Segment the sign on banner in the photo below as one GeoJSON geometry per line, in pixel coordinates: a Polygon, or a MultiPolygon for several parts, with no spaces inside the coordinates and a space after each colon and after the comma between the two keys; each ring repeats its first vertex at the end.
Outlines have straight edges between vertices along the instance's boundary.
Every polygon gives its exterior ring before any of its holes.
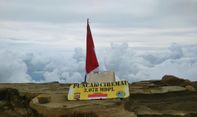
{"type": "Polygon", "coordinates": [[[68,98],[68,100],[85,100],[98,99],[102,99],[119,98],[125,98],[129,97],[129,88],[128,81],[116,81],[118,82],[113,82],[95,83],[81,83],[83,84],[76,83],[71,85],[69,89],[68,98]]]}

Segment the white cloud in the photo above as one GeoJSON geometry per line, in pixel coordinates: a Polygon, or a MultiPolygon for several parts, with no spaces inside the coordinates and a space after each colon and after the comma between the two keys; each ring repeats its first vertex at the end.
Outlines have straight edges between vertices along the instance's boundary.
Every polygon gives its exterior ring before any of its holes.
{"type": "Polygon", "coordinates": [[[129,82],[144,80],[157,79],[161,79],[162,75],[169,74],[176,75],[179,77],[187,78],[193,80],[197,80],[196,75],[197,75],[195,71],[197,68],[196,63],[197,65],[197,59],[196,61],[197,56],[194,53],[196,47],[186,47],[173,43],[168,49],[155,49],[155,51],[147,50],[149,49],[143,50],[136,50],[138,49],[133,50],[124,44],[117,45],[113,48],[114,44],[113,44],[111,49],[107,51],[105,57],[105,61],[107,65],[107,69],[112,70],[114,70],[117,75],[118,75],[120,79],[125,79],[131,81],[129,82]],[[188,51],[192,48],[193,48],[193,51],[188,51]],[[191,53],[190,56],[188,56],[188,53],[191,53]],[[140,54],[140,51],[144,51],[142,52],[140,54]]]}
{"type": "MultiPolygon", "coordinates": [[[[107,70],[111,70],[115,72],[119,79],[125,79],[131,82],[142,80],[157,79],[161,79],[162,76],[166,74],[170,74],[178,76],[178,77],[187,78],[191,80],[196,80],[197,58],[196,53],[197,49],[197,45],[183,46],[174,43],[167,48],[160,48],[162,49],[154,48],[133,48],[129,47],[128,43],[112,43],[110,48],[100,49],[97,52],[97,56],[99,60],[100,66],[101,71],[107,70]]],[[[28,51],[27,53],[20,54],[15,51],[1,51],[0,55],[1,65],[0,70],[1,82],[44,82],[57,81],[66,83],[71,82],[81,82],[84,80],[85,56],[85,49],[77,48],[71,51],[58,50],[54,51],[48,50],[41,51],[32,53],[28,51]]]]}
{"type": "Polygon", "coordinates": [[[0,51],[0,82],[5,82],[9,83],[10,82],[30,82],[32,81],[30,76],[27,73],[27,67],[24,61],[19,57],[17,55],[10,51],[0,51]]]}

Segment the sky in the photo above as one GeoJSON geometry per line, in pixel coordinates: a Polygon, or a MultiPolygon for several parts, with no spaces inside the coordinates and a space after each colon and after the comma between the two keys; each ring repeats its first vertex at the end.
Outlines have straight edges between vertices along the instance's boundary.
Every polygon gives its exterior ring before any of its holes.
{"type": "Polygon", "coordinates": [[[0,82],[44,82],[57,81],[65,83],[72,82],[82,82],[84,78],[85,70],[86,24],[87,17],[90,19],[90,24],[95,44],[95,49],[98,58],[101,71],[114,71],[116,75],[117,79],[133,82],[142,80],[161,79],[163,75],[168,74],[175,75],[182,78],[186,78],[192,80],[197,80],[197,14],[197,0],[108,0],[30,0],[0,0],[0,82]]]}

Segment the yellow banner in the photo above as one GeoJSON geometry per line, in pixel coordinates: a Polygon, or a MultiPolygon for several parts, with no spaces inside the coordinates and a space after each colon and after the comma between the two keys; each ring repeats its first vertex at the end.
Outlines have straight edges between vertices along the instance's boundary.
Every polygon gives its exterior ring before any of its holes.
{"type": "Polygon", "coordinates": [[[69,89],[68,98],[68,100],[83,100],[100,99],[118,98],[125,98],[129,97],[129,88],[128,81],[116,81],[118,82],[114,82],[96,83],[84,83],[80,84],[76,83],[71,85],[69,89]]]}

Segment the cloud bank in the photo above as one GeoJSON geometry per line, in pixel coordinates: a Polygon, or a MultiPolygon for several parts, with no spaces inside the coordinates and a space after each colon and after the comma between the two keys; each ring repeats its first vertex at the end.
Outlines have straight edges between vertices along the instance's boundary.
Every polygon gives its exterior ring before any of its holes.
{"type": "MultiPolygon", "coordinates": [[[[97,55],[99,60],[100,66],[101,71],[109,70],[114,71],[120,80],[127,80],[130,82],[138,81],[142,80],[159,79],[164,75],[169,74],[175,75],[179,77],[187,78],[191,80],[197,80],[197,71],[196,73],[197,65],[197,45],[181,46],[175,43],[171,44],[168,48],[150,49],[152,48],[132,48],[128,46],[128,43],[111,43],[111,48],[99,49],[97,51],[97,55]]],[[[53,51],[44,52],[29,52],[21,54],[8,50],[1,50],[0,55],[0,78],[1,76],[0,82],[43,82],[58,81],[63,83],[78,82],[82,82],[84,79],[85,51],[81,48],[76,48],[68,52],[64,51],[58,51],[52,52],[53,51]]]]}

